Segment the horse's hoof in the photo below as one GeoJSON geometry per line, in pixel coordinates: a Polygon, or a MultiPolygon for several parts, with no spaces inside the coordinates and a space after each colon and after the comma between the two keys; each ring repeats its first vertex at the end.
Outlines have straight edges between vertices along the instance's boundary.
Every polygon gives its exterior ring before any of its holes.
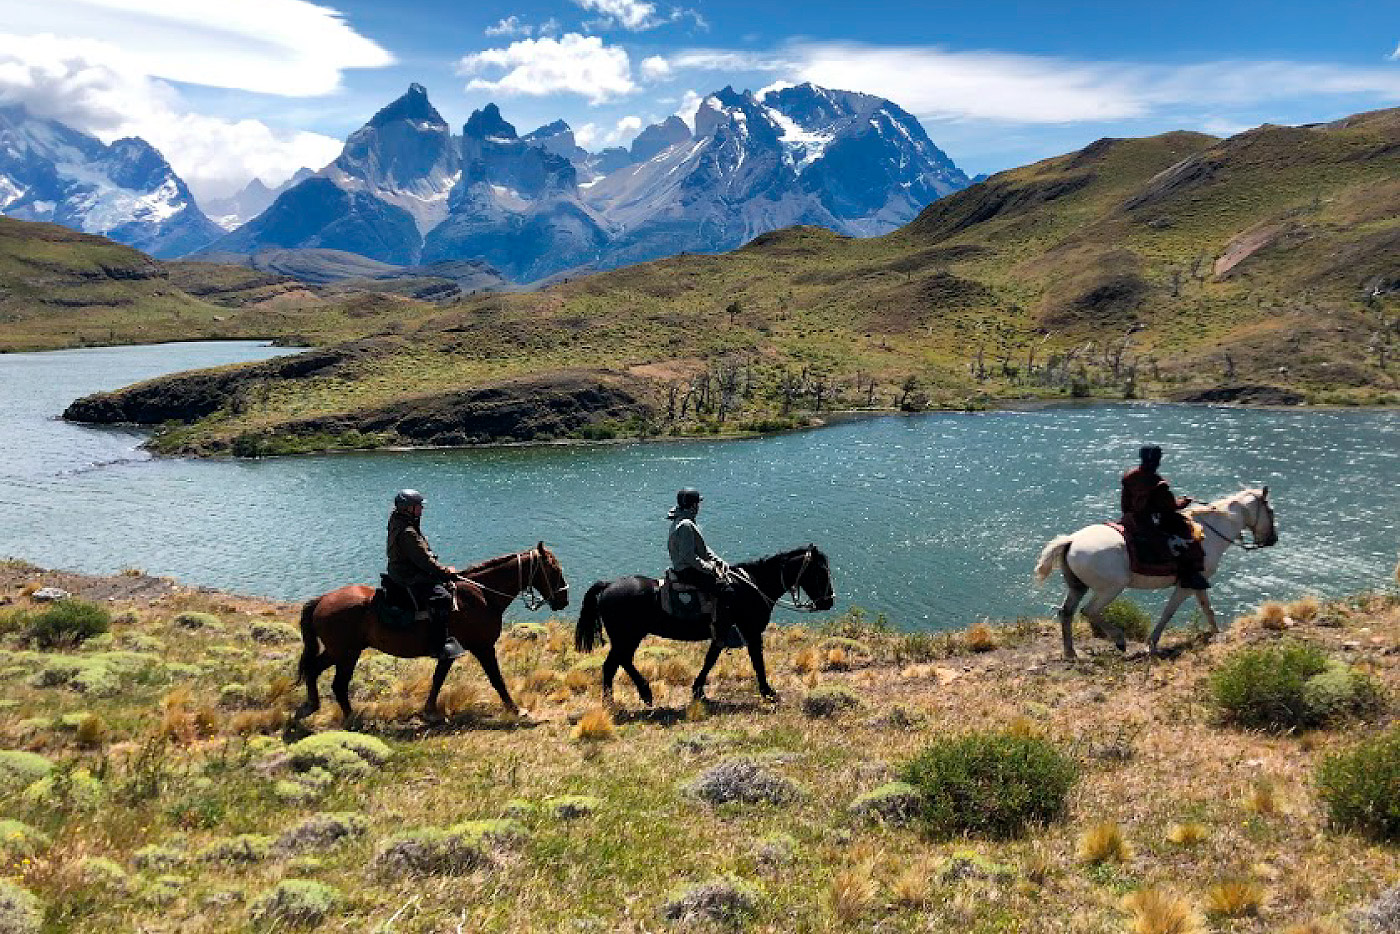
{"type": "Polygon", "coordinates": [[[780,701],[780,696],[778,692],[774,691],[770,691],[761,693],[762,698],[767,702],[774,704],[778,704],[780,701]]]}
{"type": "Polygon", "coordinates": [[[432,724],[440,724],[446,722],[446,716],[441,712],[435,708],[425,708],[420,711],[420,717],[425,723],[432,724]]]}
{"type": "Polygon", "coordinates": [[[319,706],[314,706],[307,704],[303,704],[296,708],[292,716],[293,720],[300,720],[314,714],[319,710],[319,706]]]}

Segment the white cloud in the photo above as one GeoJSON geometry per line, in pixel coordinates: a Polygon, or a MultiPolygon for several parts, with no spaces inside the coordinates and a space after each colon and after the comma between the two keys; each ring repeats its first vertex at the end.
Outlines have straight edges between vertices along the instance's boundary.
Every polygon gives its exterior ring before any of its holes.
{"type": "Polygon", "coordinates": [[[1400,44],[1397,44],[1396,49],[1387,57],[1391,60],[1396,61],[1400,61],[1400,44]]]}
{"type": "Polygon", "coordinates": [[[644,0],[573,0],[577,5],[586,10],[597,13],[629,30],[637,31],[653,28],[661,22],[657,17],[657,9],[655,5],[644,0]]]}
{"type": "Polygon", "coordinates": [[[175,0],[0,0],[0,23],[10,38],[49,35],[102,42],[120,51],[111,60],[124,70],[181,82],[284,96],[318,96],[339,89],[343,70],[386,66],[395,61],[390,53],[349,26],[338,11],[303,0],[238,0],[234,2],[194,2],[175,0]]]}
{"type": "Polygon", "coordinates": [[[1322,95],[1353,95],[1386,101],[1400,101],[1400,71],[1390,67],[1299,63],[1282,61],[1220,61],[1181,65],[1160,65],[1126,62],[1085,62],[1051,57],[999,52],[955,51],[932,47],[882,47],[851,43],[794,42],[774,52],[696,49],[673,54],[668,61],[673,70],[777,73],[782,80],[811,81],[822,86],[872,93],[889,98],[920,117],[932,119],[973,119],[1036,124],[1108,121],[1146,117],[1166,107],[1244,105],[1322,95]]]}
{"type": "Polygon", "coordinates": [[[533,28],[530,24],[523,22],[516,14],[502,19],[494,25],[487,27],[484,31],[485,35],[491,37],[516,37],[520,36],[527,37],[532,34],[533,28]]]}
{"type": "Polygon", "coordinates": [[[55,119],[108,141],[125,136],[139,136],[157,147],[200,199],[231,193],[255,176],[275,185],[303,166],[319,168],[334,158],[341,148],[340,141],[315,133],[278,131],[257,120],[231,120],[188,112],[175,88],[136,69],[118,51],[102,43],[45,36],[23,39],[0,33],[0,100],[22,103],[35,114],[55,119]]]}
{"type": "Polygon", "coordinates": [[[692,89],[687,89],[682,96],[675,115],[681,117],[693,131],[695,126],[695,117],[703,100],[702,96],[692,89]]]}
{"type": "Polygon", "coordinates": [[[538,35],[542,37],[556,35],[562,31],[562,25],[556,18],[551,17],[541,24],[537,31],[538,35]]]}
{"type": "Polygon", "coordinates": [[[633,115],[629,115],[619,119],[613,132],[610,137],[617,140],[628,134],[634,134],[642,129],[644,122],[640,117],[633,115]]]}
{"type": "Polygon", "coordinates": [[[629,54],[623,48],[605,45],[600,37],[568,33],[558,39],[548,37],[518,41],[503,49],[490,49],[465,55],[458,63],[458,72],[471,78],[466,89],[532,96],[566,93],[579,94],[596,105],[636,92],[637,86],[632,78],[629,54]]]}
{"type": "Polygon", "coordinates": [[[656,81],[669,76],[672,70],[669,62],[663,56],[655,55],[642,60],[639,67],[642,79],[648,81],[656,81]]]}
{"type": "Polygon", "coordinates": [[[575,142],[581,147],[585,149],[591,149],[593,145],[600,137],[600,128],[595,124],[590,122],[574,129],[575,142]]]}

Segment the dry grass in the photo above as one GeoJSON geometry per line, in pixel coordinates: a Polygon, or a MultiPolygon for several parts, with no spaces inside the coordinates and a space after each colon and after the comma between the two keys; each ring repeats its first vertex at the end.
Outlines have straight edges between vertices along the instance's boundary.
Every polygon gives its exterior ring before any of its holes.
{"type": "Polygon", "coordinates": [[[851,662],[850,655],[845,648],[837,646],[829,649],[826,653],[823,669],[830,671],[842,671],[851,669],[851,662]]]}
{"type": "Polygon", "coordinates": [[[1287,616],[1299,623],[1307,623],[1315,620],[1321,608],[1321,602],[1316,596],[1306,595],[1288,604],[1286,610],[1287,616]]]}
{"type": "Polygon", "coordinates": [[[1206,930],[1204,919],[1192,904],[1182,897],[1168,890],[1153,887],[1139,890],[1125,897],[1122,903],[1123,907],[1132,917],[1131,934],[1203,934],[1206,930]]]}
{"type": "Polygon", "coordinates": [[[1274,781],[1267,779],[1258,779],[1252,783],[1244,798],[1244,806],[1246,810],[1257,815],[1266,816],[1280,813],[1282,809],[1277,787],[1274,781]]]}
{"type": "Polygon", "coordinates": [[[108,736],[108,727],[99,715],[89,713],[82,718],[75,731],[75,742],[85,748],[94,748],[103,744],[108,736]]]}
{"type": "Polygon", "coordinates": [[[1092,864],[1099,864],[1107,862],[1125,862],[1132,858],[1132,849],[1125,838],[1119,825],[1112,822],[1104,822],[1095,825],[1084,832],[1079,839],[1078,854],[1082,861],[1092,864]]]}
{"type": "Polygon", "coordinates": [[[837,871],[832,877],[827,890],[827,904],[832,916],[841,924],[850,924],[868,913],[875,907],[879,893],[879,884],[876,875],[876,860],[863,860],[854,865],[837,871]]]}
{"type": "Polygon", "coordinates": [[[1287,628],[1289,614],[1286,605],[1278,601],[1266,601],[1259,606],[1254,615],[1257,625],[1265,630],[1276,631],[1281,631],[1287,628]]]}
{"type": "Polygon", "coordinates": [[[979,653],[991,651],[997,647],[998,641],[995,632],[989,623],[985,621],[978,621],[969,626],[964,636],[965,644],[970,651],[979,653]]]}
{"type": "Polygon", "coordinates": [[[564,676],[564,686],[570,691],[576,694],[583,693],[590,689],[597,679],[597,674],[581,669],[571,669],[564,676]]]}
{"type": "Polygon", "coordinates": [[[1303,923],[1292,925],[1284,930],[1284,934],[1343,934],[1342,929],[1333,923],[1325,920],[1310,920],[1303,923]]]}
{"type": "Polygon", "coordinates": [[[907,866],[898,873],[890,883],[890,894],[895,904],[909,908],[919,908],[928,905],[932,901],[933,881],[937,866],[926,860],[919,860],[907,866]]]}
{"type": "Polygon", "coordinates": [[[595,706],[584,712],[572,732],[573,738],[578,741],[587,742],[595,742],[611,740],[616,737],[616,724],[611,710],[604,706],[595,706]]]}
{"type": "Polygon", "coordinates": [[[809,646],[796,654],[793,661],[793,671],[801,676],[813,673],[820,667],[821,657],[817,649],[809,646]]]}
{"type": "Polygon", "coordinates": [[[1251,880],[1233,879],[1222,881],[1211,886],[1206,893],[1207,912],[1213,916],[1229,918],[1257,917],[1264,906],[1266,894],[1262,885],[1251,880]]]}
{"type": "Polygon", "coordinates": [[[1178,846],[1195,846],[1205,841],[1208,836],[1208,830],[1205,825],[1199,822],[1185,822],[1172,824],[1166,835],[1169,842],[1178,846]]]}

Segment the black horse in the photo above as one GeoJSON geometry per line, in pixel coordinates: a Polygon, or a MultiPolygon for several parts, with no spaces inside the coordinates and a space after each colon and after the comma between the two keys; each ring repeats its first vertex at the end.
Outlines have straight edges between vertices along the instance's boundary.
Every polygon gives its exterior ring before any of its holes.
{"type": "MultiPolygon", "coordinates": [[[[575,635],[576,650],[587,653],[603,642],[604,629],[613,643],[602,667],[604,700],[611,703],[614,678],[619,665],[630,675],[644,704],[652,706],[652,689],[633,663],[633,656],[647,634],[680,641],[711,643],[702,667],[692,686],[693,697],[703,700],[706,680],[723,647],[713,639],[708,619],[678,620],[661,610],[658,580],[638,575],[593,584],[584,597],[575,635]]],[[[737,627],[746,642],[761,695],[773,701],[779,697],[767,681],[761,637],[779,600],[788,593],[797,607],[825,611],[835,604],[827,557],[814,544],[802,548],[732,566],[737,573],[729,597],[722,602],[723,618],[737,627]],[[801,605],[798,591],[805,593],[810,603],[801,605]]]]}

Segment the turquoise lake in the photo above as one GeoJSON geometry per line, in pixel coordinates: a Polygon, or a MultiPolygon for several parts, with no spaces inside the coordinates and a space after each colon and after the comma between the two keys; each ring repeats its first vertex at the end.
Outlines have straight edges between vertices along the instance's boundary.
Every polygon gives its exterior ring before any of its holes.
{"type": "MultiPolygon", "coordinates": [[[[1041,545],[1053,535],[1116,516],[1118,477],[1148,440],[1167,449],[1163,471],[1180,493],[1211,499],[1247,485],[1270,484],[1278,513],[1281,543],[1267,551],[1230,553],[1216,583],[1215,602],[1225,619],[1266,598],[1343,594],[1386,586],[1400,550],[1400,411],[1281,411],[1143,404],[1099,404],[987,413],[861,418],[817,430],[761,439],[355,454],[248,461],[154,459],[141,450],[142,432],[72,426],[56,418],[74,397],[178,370],[258,359],[285,352],[247,342],[217,342],[0,355],[0,553],[44,565],[103,573],[131,566],[191,583],[297,600],[351,581],[376,581],[383,559],[385,518],[395,490],[415,486],[429,497],[423,528],[443,559],[460,565],[545,540],[558,554],[576,594],[597,578],[660,570],[666,558],[666,513],[678,486],[697,486],[706,498],[700,521],[713,548],[732,561],[817,542],[832,558],[839,610],[857,604],[908,630],[961,627],[978,618],[1049,614],[1061,595],[1056,578],[1042,591],[1031,587],[1030,571],[1041,545]]],[[[1145,593],[1138,599],[1155,612],[1162,595],[1145,593]]]]}

